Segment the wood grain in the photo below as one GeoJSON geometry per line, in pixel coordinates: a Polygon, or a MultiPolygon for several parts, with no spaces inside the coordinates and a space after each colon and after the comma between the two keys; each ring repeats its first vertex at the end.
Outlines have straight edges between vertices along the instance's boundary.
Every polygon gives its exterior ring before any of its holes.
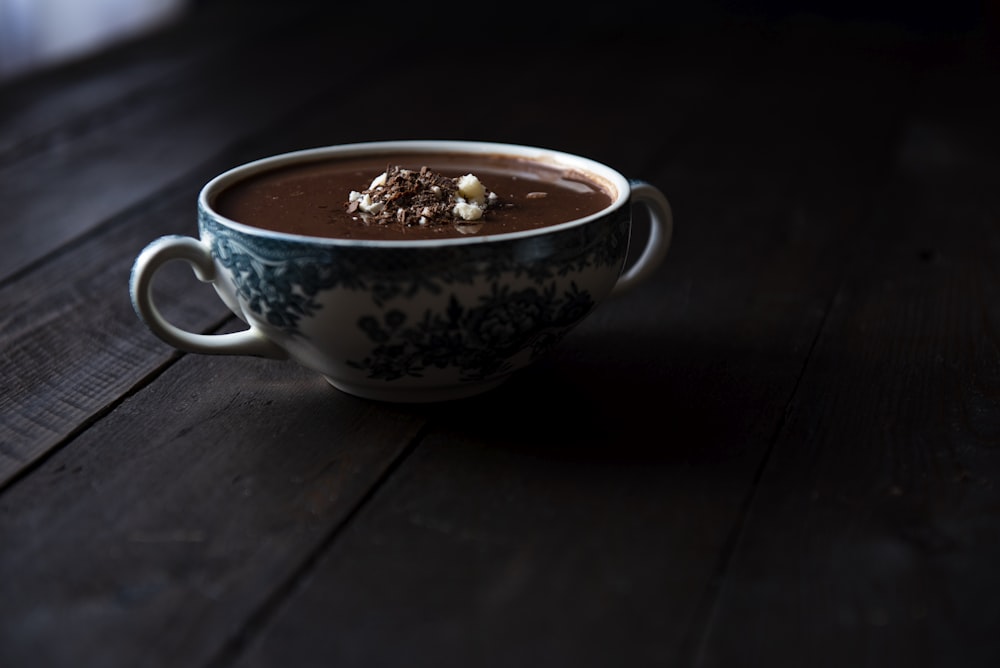
{"type": "Polygon", "coordinates": [[[811,42],[760,50],[752,63],[742,61],[717,98],[694,97],[699,111],[666,135],[679,140],[659,154],[657,181],[670,184],[678,219],[676,243],[658,280],[620,302],[608,303],[563,344],[549,365],[456,415],[444,408],[433,430],[351,526],[237,662],[241,666],[272,666],[289,657],[298,665],[573,665],[693,665],[702,658],[701,638],[715,614],[717,589],[774,443],[843,277],[876,184],[891,169],[894,133],[909,84],[908,69],[846,53],[829,56],[811,42]],[[853,93],[866,96],[864,110],[853,105],[853,93]],[[394,642],[377,641],[388,632],[394,642]]]}
{"type": "MultiPolygon", "coordinates": [[[[512,8],[488,24],[476,45],[445,40],[419,6],[407,6],[372,39],[352,20],[373,18],[367,9],[339,17],[309,2],[209,0],[176,28],[75,65],[12,83],[0,91],[0,365],[0,663],[4,668],[88,666],[630,666],[835,665],[994,666],[997,662],[997,439],[1000,434],[1000,311],[996,179],[1000,162],[996,68],[979,41],[892,26],[791,13],[780,18],[696,11],[660,26],[641,13],[585,14],[568,24],[538,7],[527,24],[512,8]],[[226,168],[264,155],[325,144],[427,137],[512,141],[586,154],[663,188],[674,208],[677,229],[666,263],[647,285],[602,305],[543,362],[484,397],[436,406],[398,406],[354,399],[291,362],[180,354],[153,337],[130,310],[128,270],[141,247],[163,233],[195,234],[195,199],[202,183],[226,168]]],[[[177,266],[157,286],[164,312],[180,325],[206,333],[240,327],[210,290],[177,266]]]]}
{"type": "Polygon", "coordinates": [[[1000,430],[995,418],[1000,399],[1000,294],[996,196],[986,184],[997,171],[999,98],[986,73],[945,66],[922,77],[895,155],[894,171],[879,191],[869,221],[857,242],[866,251],[856,254],[819,339],[751,505],[747,522],[726,577],[702,658],[704,666],[724,666],[749,659],[759,665],[940,665],[989,666],[1000,660],[1000,647],[994,639],[1000,607],[995,596],[1000,580],[991,566],[1000,558],[1000,537],[996,530],[998,495],[994,482],[1000,471],[1000,430]],[[775,618],[787,626],[787,644],[779,646],[761,639],[775,618]],[[767,614],[760,614],[761,600],[767,600],[767,614]]]}
{"type": "Polygon", "coordinates": [[[156,382],[128,398],[0,498],[0,572],[13,575],[0,581],[0,595],[10,615],[0,629],[0,653],[6,665],[68,665],[82,661],[90,665],[201,665],[260,608],[270,604],[336,531],[418,434],[422,418],[344,396],[316,375],[274,361],[188,356],[162,374],[156,382]],[[50,642],[51,628],[62,628],[60,642],[50,642]]]}

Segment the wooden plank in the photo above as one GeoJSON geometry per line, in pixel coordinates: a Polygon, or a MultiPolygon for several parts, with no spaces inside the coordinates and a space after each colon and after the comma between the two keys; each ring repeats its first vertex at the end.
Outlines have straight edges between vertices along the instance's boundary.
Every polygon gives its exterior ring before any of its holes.
{"type": "Polygon", "coordinates": [[[247,43],[259,42],[263,34],[302,21],[301,12],[262,13],[242,4],[242,11],[233,11],[232,3],[214,1],[192,5],[181,17],[150,34],[145,34],[82,59],[44,68],[4,82],[0,96],[0,164],[9,164],[30,154],[50,150],[53,145],[65,143],[70,136],[93,133],[113,117],[128,113],[135,99],[145,96],[159,97],[175,86],[178,78],[208,62],[217,61],[228,53],[246,48],[247,43]]]}
{"type": "MultiPolygon", "coordinates": [[[[264,128],[323,91],[337,85],[323,69],[323,63],[345,57],[355,46],[350,35],[338,40],[324,40],[324,25],[311,22],[289,28],[278,22],[268,36],[269,49],[244,48],[219,53],[209,52],[198,62],[145,88],[140,95],[128,95],[112,113],[97,115],[88,127],[64,138],[55,133],[49,146],[20,154],[11,162],[0,164],[0,195],[8,214],[0,231],[0,280],[12,276],[59,247],[177,181],[218,154],[264,128]]],[[[370,59],[373,66],[392,52],[378,52],[370,59]]]]}
{"type": "Polygon", "coordinates": [[[353,398],[336,391],[314,373],[272,361],[247,358],[188,356],[121,404],[0,497],[0,594],[6,617],[0,628],[0,664],[7,666],[204,666],[221,643],[231,640],[248,618],[282,592],[298,571],[350,515],[368,491],[417,436],[424,419],[411,412],[353,398]]]}
{"type": "MultiPolygon", "coordinates": [[[[192,184],[170,194],[80,242],[71,251],[56,255],[19,280],[0,287],[0,353],[3,381],[0,391],[0,487],[76,431],[150,374],[177,356],[175,351],[156,339],[135,316],[129,300],[127,285],[131,263],[143,246],[162,233],[196,234],[193,201],[197,187],[192,184]]],[[[209,287],[203,286],[182,266],[168,267],[156,286],[166,314],[179,325],[201,332],[217,327],[231,315],[209,287]]]]}
{"type": "MultiPolygon", "coordinates": [[[[738,69],[739,76],[677,129],[664,128],[670,140],[651,152],[632,153],[661,167],[651,175],[673,195],[678,233],[666,266],[652,285],[604,306],[565,341],[545,366],[518,378],[486,399],[437,411],[435,427],[284,603],[252,628],[257,641],[229,650],[237,666],[298,665],[659,665],[691,662],[709,615],[715,587],[752,491],[849,259],[858,250],[854,238],[865,219],[873,187],[888,167],[908,66],[839,48],[838,36],[822,29],[809,40],[785,46],[738,69]]],[[[670,60],[650,63],[650,69],[683,67],[670,60]]],[[[596,122],[606,127],[623,127],[614,115],[596,122]]]]}
{"type": "Polygon", "coordinates": [[[996,632],[1000,617],[1000,577],[995,566],[1000,560],[1000,495],[995,482],[1000,473],[1000,295],[996,176],[1000,167],[1000,100],[995,63],[982,67],[960,55],[927,61],[927,70],[904,129],[891,180],[880,190],[872,216],[857,238],[859,248],[817,344],[753,500],[739,545],[725,574],[698,665],[996,666],[1000,661],[996,632]],[[775,644],[774,627],[783,628],[783,643],[775,644]]]}

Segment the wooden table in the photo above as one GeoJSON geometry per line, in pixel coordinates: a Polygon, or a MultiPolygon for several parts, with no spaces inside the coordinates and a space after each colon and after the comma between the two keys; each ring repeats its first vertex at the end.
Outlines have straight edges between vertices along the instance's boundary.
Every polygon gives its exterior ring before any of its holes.
{"type": "MultiPolygon", "coordinates": [[[[375,16],[327,14],[293,2],[203,2],[170,28],[88,59],[9,81],[0,91],[0,667],[531,666],[894,666],[1000,666],[1000,62],[989,23],[943,29],[788,12],[766,16],[709,10],[654,16],[582,14],[569,26],[546,15],[509,14],[455,39],[416,7],[382,27],[375,16]],[[587,155],[659,186],[672,201],[677,225],[668,260],[650,283],[603,305],[543,363],[482,398],[438,405],[390,405],[348,397],[292,362],[181,354],[154,337],[133,313],[126,288],[133,259],[150,240],[168,233],[196,235],[195,198],[209,177],[250,159],[311,146],[399,138],[462,138],[534,144],[587,155]]],[[[159,283],[164,311],[180,325],[207,333],[239,327],[222,303],[183,266],[159,283]]]]}

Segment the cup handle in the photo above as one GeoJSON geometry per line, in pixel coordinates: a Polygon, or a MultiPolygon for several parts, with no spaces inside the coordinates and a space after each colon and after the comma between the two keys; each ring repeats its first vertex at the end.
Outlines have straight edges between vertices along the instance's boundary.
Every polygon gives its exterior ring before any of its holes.
{"type": "Polygon", "coordinates": [[[673,233],[673,220],[672,209],[664,194],[656,187],[646,181],[629,178],[632,206],[644,206],[649,214],[650,231],[646,244],[640,256],[620,277],[613,290],[613,294],[621,294],[649,278],[662,263],[671,244],[673,233]]]}
{"type": "Polygon", "coordinates": [[[211,354],[249,355],[277,359],[285,359],[289,356],[284,350],[269,340],[255,327],[232,333],[216,335],[199,334],[180,329],[166,320],[155,305],[152,294],[153,279],[158,271],[165,263],[175,260],[184,260],[190,264],[197,278],[203,282],[213,282],[216,276],[215,266],[209,248],[199,240],[187,236],[171,235],[162,237],[150,243],[137,257],[132,268],[129,286],[132,303],[136,313],[157,337],[176,348],[189,352],[211,354]]]}

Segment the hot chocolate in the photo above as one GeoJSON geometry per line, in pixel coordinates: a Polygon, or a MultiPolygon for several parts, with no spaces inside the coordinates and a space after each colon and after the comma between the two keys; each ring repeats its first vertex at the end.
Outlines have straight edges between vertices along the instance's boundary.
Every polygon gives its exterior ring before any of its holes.
{"type": "Polygon", "coordinates": [[[250,226],[303,235],[352,239],[410,240],[492,235],[544,227],[581,218],[605,209],[614,201],[610,189],[593,176],[514,156],[423,153],[405,153],[390,155],[371,155],[325,160],[280,167],[246,178],[220,192],[212,205],[223,216],[250,226]]]}

